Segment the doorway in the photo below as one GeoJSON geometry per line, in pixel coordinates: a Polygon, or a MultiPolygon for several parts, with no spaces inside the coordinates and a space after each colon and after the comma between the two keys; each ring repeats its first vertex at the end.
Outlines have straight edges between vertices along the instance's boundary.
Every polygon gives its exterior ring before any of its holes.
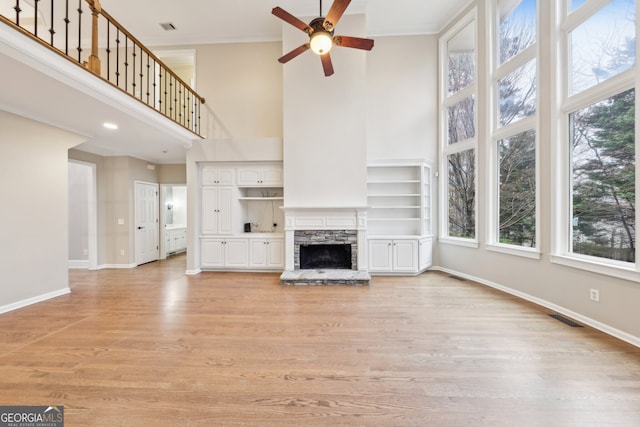
{"type": "Polygon", "coordinates": [[[96,270],[98,261],[97,222],[97,197],[96,164],[69,159],[68,164],[68,216],[68,267],[74,269],[83,269],[96,270]]]}
{"type": "Polygon", "coordinates": [[[160,186],[161,190],[161,209],[160,213],[161,227],[161,243],[160,247],[161,259],[187,251],[186,237],[187,233],[187,185],[172,185],[164,184],[160,186]]]}

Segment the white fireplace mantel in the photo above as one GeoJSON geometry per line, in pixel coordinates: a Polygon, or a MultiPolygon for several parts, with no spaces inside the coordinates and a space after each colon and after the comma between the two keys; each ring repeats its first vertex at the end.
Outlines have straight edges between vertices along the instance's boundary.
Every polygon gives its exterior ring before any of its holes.
{"type": "Polygon", "coordinates": [[[294,252],[294,234],[296,230],[357,230],[358,241],[357,270],[362,271],[368,271],[368,260],[366,239],[367,221],[367,206],[339,206],[331,207],[326,206],[318,207],[309,206],[299,207],[285,206],[280,208],[285,212],[285,271],[293,271],[295,267],[294,252]]]}

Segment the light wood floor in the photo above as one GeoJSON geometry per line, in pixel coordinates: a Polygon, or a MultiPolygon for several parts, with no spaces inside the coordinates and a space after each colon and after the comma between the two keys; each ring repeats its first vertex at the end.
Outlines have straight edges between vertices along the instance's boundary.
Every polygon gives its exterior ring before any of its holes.
{"type": "Polygon", "coordinates": [[[640,350],[587,327],[574,329],[548,316],[548,311],[468,281],[461,281],[433,271],[414,278],[375,277],[370,287],[281,287],[277,274],[206,273],[192,277],[184,276],[185,258],[181,256],[130,270],[70,271],[72,294],[0,316],[0,405],[65,405],[66,426],[337,426],[640,426],[640,350]]]}

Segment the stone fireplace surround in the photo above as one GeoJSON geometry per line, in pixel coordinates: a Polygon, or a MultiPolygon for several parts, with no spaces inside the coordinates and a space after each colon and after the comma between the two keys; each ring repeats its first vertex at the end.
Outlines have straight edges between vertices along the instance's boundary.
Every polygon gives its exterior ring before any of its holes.
{"type": "Polygon", "coordinates": [[[281,283],[289,285],[368,285],[370,280],[367,265],[367,247],[366,243],[367,207],[361,207],[295,207],[283,207],[285,214],[285,270],[281,276],[281,283]],[[352,269],[328,269],[300,270],[300,244],[335,244],[337,243],[350,244],[352,249],[352,269]]]}

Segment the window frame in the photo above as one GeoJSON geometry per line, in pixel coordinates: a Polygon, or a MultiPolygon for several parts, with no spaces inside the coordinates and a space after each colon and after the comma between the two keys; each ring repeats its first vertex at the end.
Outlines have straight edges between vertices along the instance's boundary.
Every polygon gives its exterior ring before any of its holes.
{"type": "Polygon", "coordinates": [[[540,33],[541,27],[540,10],[540,0],[536,0],[536,35],[535,42],[501,64],[500,59],[499,41],[500,33],[498,0],[493,0],[488,5],[487,9],[488,16],[487,21],[490,29],[491,49],[487,63],[490,89],[490,95],[487,101],[487,109],[490,115],[489,125],[487,131],[487,148],[488,152],[487,159],[488,182],[487,201],[488,212],[487,221],[488,238],[486,246],[487,250],[534,259],[541,259],[541,225],[540,190],[541,186],[540,169],[540,100],[541,96],[540,81],[541,72],[540,47],[540,33]],[[500,168],[498,146],[499,141],[509,138],[530,130],[535,131],[535,194],[535,247],[527,247],[500,242],[500,197],[499,182],[500,168]],[[500,80],[534,60],[536,76],[536,112],[532,116],[525,117],[503,126],[500,125],[500,101],[499,84],[500,80]]]}
{"type": "Polygon", "coordinates": [[[457,20],[446,33],[439,38],[440,98],[439,107],[440,141],[440,171],[439,176],[440,180],[439,203],[440,209],[439,234],[439,242],[474,248],[478,248],[478,137],[479,133],[478,122],[478,82],[479,78],[478,53],[478,17],[477,8],[475,7],[466,14],[457,20]],[[474,212],[475,232],[473,238],[466,238],[450,236],[449,231],[449,189],[448,156],[462,152],[474,149],[475,155],[474,166],[475,172],[474,183],[475,189],[474,212]],[[449,62],[448,42],[468,26],[472,24],[474,37],[475,73],[474,82],[463,89],[451,95],[448,94],[449,90],[448,80],[449,72],[448,66],[449,62]],[[449,144],[448,137],[448,109],[469,97],[473,97],[475,105],[474,114],[475,133],[473,137],[453,144],[449,144]]]}
{"type": "MultiPolygon", "coordinates": [[[[640,130],[640,97],[638,57],[640,29],[636,20],[636,63],[632,68],[575,94],[570,94],[571,76],[571,54],[570,33],[609,4],[613,0],[589,0],[571,13],[570,8],[570,0],[558,0],[555,19],[557,29],[553,37],[554,44],[558,47],[553,66],[557,80],[555,91],[557,98],[553,134],[555,141],[553,152],[555,158],[552,195],[552,231],[551,262],[557,264],[632,281],[640,282],[640,251],[636,250],[634,264],[571,252],[573,199],[572,184],[572,167],[571,148],[569,142],[571,114],[583,108],[588,107],[627,90],[635,88],[636,109],[635,114],[635,129],[636,135],[635,152],[636,160],[640,158],[640,145],[637,140],[640,130]]],[[[640,187],[640,167],[637,164],[635,178],[636,195],[640,187]]],[[[636,225],[640,217],[640,212],[636,211],[636,225]]]]}

